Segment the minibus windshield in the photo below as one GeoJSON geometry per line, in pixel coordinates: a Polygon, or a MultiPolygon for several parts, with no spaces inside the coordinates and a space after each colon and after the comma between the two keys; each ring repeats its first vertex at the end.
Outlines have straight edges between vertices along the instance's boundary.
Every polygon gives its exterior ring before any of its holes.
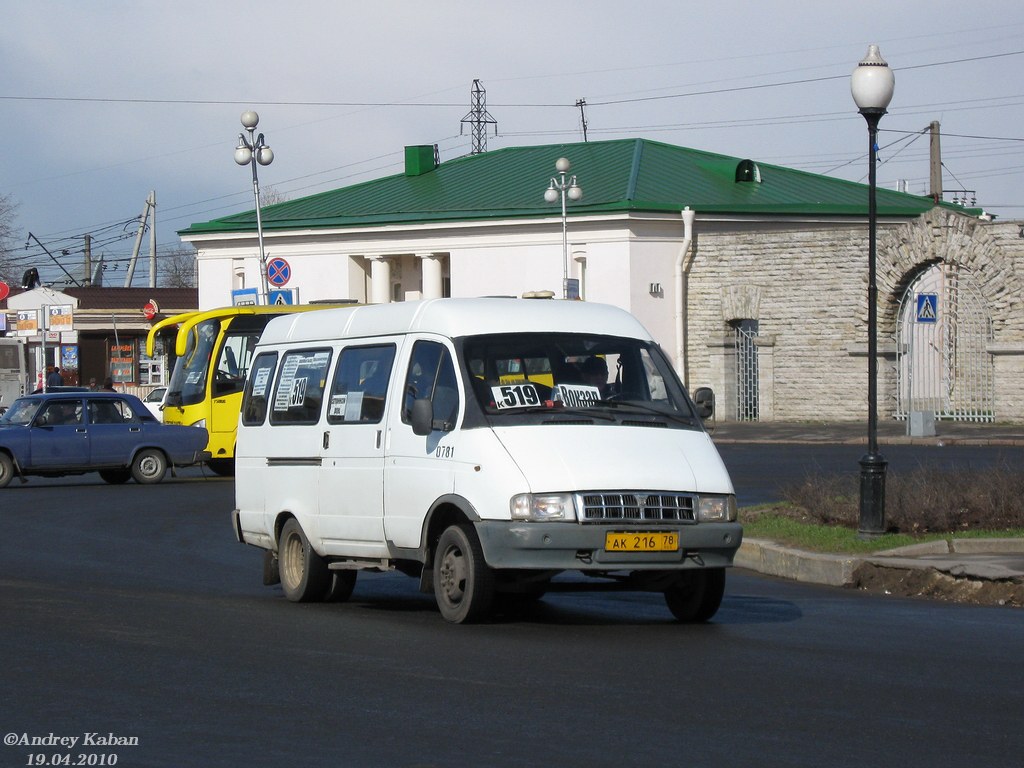
{"type": "Polygon", "coordinates": [[[514,415],[537,410],[585,409],[597,412],[617,411],[630,414],[649,413],[690,421],[696,418],[679,382],[662,352],[655,344],[637,339],[573,333],[524,333],[483,335],[465,338],[463,352],[474,393],[483,411],[490,416],[514,415]]]}
{"type": "Polygon", "coordinates": [[[191,405],[201,402],[206,398],[207,374],[214,348],[220,330],[221,318],[213,318],[198,323],[192,330],[187,340],[185,354],[176,361],[168,386],[167,403],[175,405],[191,405]]]}

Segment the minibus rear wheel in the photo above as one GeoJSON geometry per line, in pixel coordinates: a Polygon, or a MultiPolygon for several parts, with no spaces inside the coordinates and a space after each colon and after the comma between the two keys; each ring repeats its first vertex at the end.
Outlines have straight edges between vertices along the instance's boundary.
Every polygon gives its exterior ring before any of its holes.
{"type": "Polygon", "coordinates": [[[211,471],[220,476],[234,476],[235,472],[235,458],[226,459],[218,458],[207,460],[207,465],[211,471]]]}
{"type": "Polygon", "coordinates": [[[672,584],[664,593],[666,602],[673,615],[681,622],[693,623],[706,622],[714,616],[720,606],[724,594],[725,580],[725,568],[709,568],[708,569],[690,570],[682,572],[679,579],[672,584]]]}
{"type": "Polygon", "coordinates": [[[280,536],[278,550],[279,571],[282,588],[288,600],[295,602],[321,601],[328,590],[330,575],[326,563],[312,548],[299,523],[293,517],[285,523],[280,536]]]}
{"type": "Polygon", "coordinates": [[[357,580],[358,570],[340,570],[331,572],[329,576],[329,585],[323,598],[325,602],[344,602],[349,599],[354,589],[357,580]]]}
{"type": "Polygon", "coordinates": [[[443,618],[452,623],[464,623],[478,618],[490,609],[494,596],[494,573],[487,565],[484,559],[481,546],[473,528],[467,524],[451,525],[441,533],[433,560],[433,582],[436,601],[443,618]]]}

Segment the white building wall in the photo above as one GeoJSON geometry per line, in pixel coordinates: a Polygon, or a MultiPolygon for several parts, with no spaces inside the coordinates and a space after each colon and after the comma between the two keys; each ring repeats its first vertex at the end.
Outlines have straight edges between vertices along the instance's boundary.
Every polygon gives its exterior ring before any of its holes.
{"type": "MultiPolygon", "coordinates": [[[[685,311],[687,381],[690,387],[712,386],[719,395],[719,418],[730,418],[729,397],[736,397],[729,320],[754,319],[760,324],[758,345],[760,418],[780,420],[863,420],[866,416],[866,318],[867,226],[861,219],[771,221],[754,217],[716,217],[697,213],[685,311]]],[[[368,300],[369,256],[385,256],[400,268],[392,271],[401,298],[414,298],[419,291],[417,253],[446,253],[452,296],[516,295],[545,289],[561,297],[563,269],[560,217],[384,228],[272,233],[267,239],[267,254],[287,259],[293,271],[289,288],[298,288],[301,302],[348,298],[368,300]]],[[[890,418],[895,401],[895,309],[905,280],[925,263],[958,258],[988,280],[982,287],[992,302],[998,420],[1024,421],[1024,319],[1024,243],[1017,224],[945,221],[945,214],[879,224],[879,418],[890,418]]],[[[580,259],[585,259],[584,294],[588,300],[621,306],[636,315],[671,357],[676,349],[674,303],[677,289],[673,273],[684,231],[678,214],[616,215],[569,219],[571,276],[580,274],[580,259]]],[[[200,308],[229,304],[234,258],[246,257],[246,285],[260,285],[254,236],[194,236],[199,252],[200,308]]]]}

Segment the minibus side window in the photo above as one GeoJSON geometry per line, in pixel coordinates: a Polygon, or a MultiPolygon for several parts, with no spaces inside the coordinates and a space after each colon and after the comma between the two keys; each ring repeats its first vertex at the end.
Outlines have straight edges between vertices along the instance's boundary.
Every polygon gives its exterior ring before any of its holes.
{"type": "Polygon", "coordinates": [[[396,350],[393,344],[376,346],[348,347],[342,351],[331,388],[327,419],[330,424],[358,423],[380,423],[385,412],[386,396],[396,350]]]}
{"type": "Polygon", "coordinates": [[[259,334],[246,334],[244,335],[228,335],[225,340],[220,352],[214,371],[213,393],[216,397],[242,391],[246,379],[248,364],[252,356],[253,350],[259,338],[259,334]]]}
{"type": "Polygon", "coordinates": [[[332,354],[330,349],[290,350],[282,358],[270,412],[271,425],[315,424],[319,421],[326,385],[327,374],[332,354]]]}
{"type": "Polygon", "coordinates": [[[433,402],[434,421],[442,421],[454,424],[457,418],[460,403],[454,364],[447,347],[439,343],[427,341],[417,341],[414,346],[405,383],[402,413],[402,422],[411,423],[412,404],[416,399],[427,398],[433,402]]]}
{"type": "Polygon", "coordinates": [[[264,353],[259,355],[253,365],[251,375],[248,377],[241,412],[242,424],[249,426],[254,426],[263,424],[267,415],[270,391],[277,360],[277,353],[264,353]]]}

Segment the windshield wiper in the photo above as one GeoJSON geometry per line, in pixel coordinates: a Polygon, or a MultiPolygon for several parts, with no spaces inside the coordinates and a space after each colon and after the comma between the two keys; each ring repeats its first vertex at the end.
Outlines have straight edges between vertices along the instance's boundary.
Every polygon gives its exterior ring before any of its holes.
{"type": "Polygon", "coordinates": [[[536,413],[541,413],[552,416],[563,415],[584,416],[609,421],[614,421],[615,417],[610,415],[597,412],[591,408],[580,408],[559,406],[551,407],[540,405],[513,409],[508,411],[511,414],[536,413]]]}
{"type": "Polygon", "coordinates": [[[613,409],[627,408],[669,419],[692,426],[696,425],[696,421],[693,417],[689,417],[682,414],[670,413],[646,404],[633,401],[624,401],[609,399],[603,399],[592,404],[595,406],[613,409]]]}
{"type": "Polygon", "coordinates": [[[556,408],[546,409],[552,415],[564,414],[590,417],[594,417],[609,421],[614,421],[616,417],[609,415],[596,412],[593,408],[589,407],[580,408],[576,407],[554,407],[556,408]]]}

